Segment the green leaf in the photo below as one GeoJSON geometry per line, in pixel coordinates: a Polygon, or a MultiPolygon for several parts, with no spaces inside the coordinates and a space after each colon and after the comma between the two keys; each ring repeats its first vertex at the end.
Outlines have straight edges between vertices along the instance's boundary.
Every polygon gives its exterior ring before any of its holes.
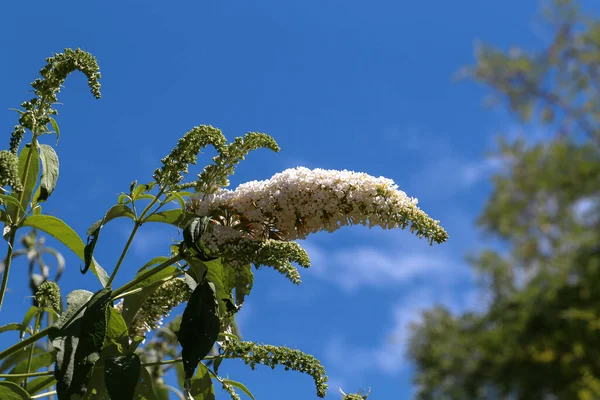
{"type": "Polygon", "coordinates": [[[198,364],[210,351],[217,339],[220,329],[220,323],[217,298],[216,297],[214,285],[205,279],[203,279],[193,292],[184,311],[179,331],[177,335],[178,340],[182,347],[182,354],[184,369],[186,373],[186,379],[191,379],[198,364]]]}
{"type": "Polygon", "coordinates": [[[58,157],[54,149],[50,146],[45,144],[40,144],[40,159],[42,163],[42,173],[39,187],[36,193],[34,200],[35,203],[43,202],[47,200],[54,190],[59,176],[59,162],[58,157]]]}
{"type": "Polygon", "coordinates": [[[111,400],[133,400],[135,391],[141,372],[141,363],[138,354],[127,355],[112,357],[105,360],[104,373],[105,371],[105,384],[111,400]]]}
{"type": "Polygon", "coordinates": [[[107,223],[115,218],[124,217],[128,217],[135,220],[135,214],[128,206],[121,204],[113,205],[101,220],[97,221],[88,229],[87,234],[88,235],[87,242],[84,249],[84,266],[81,271],[84,275],[92,264],[93,258],[93,253],[96,246],[101,228],[107,223]]]}
{"type": "Polygon", "coordinates": [[[5,204],[6,208],[9,212],[9,216],[10,215],[14,216],[14,210],[19,209],[23,216],[26,212],[26,211],[22,206],[18,199],[11,195],[0,195],[0,203],[1,203],[5,204]]]}
{"type": "Polygon", "coordinates": [[[50,122],[56,134],[56,144],[58,144],[58,141],[60,137],[60,130],[58,125],[54,118],[50,118],[50,122]]]}
{"type": "Polygon", "coordinates": [[[83,395],[92,374],[94,365],[99,359],[107,332],[108,310],[111,293],[111,289],[104,289],[88,297],[90,292],[82,291],[74,291],[67,296],[67,310],[53,329],[48,333],[56,352],[56,362],[55,375],[57,379],[58,400],[69,399],[72,394],[83,395]],[[85,310],[82,316],[80,311],[85,305],[85,310]]]}
{"type": "MultiPolygon", "coordinates": [[[[54,359],[53,354],[48,352],[43,352],[36,355],[31,359],[31,363],[30,367],[29,372],[34,372],[42,368],[49,367],[53,363],[54,359]]],[[[23,374],[28,372],[29,359],[27,358],[22,361],[15,366],[10,372],[10,374],[23,374]]],[[[23,382],[25,378],[8,378],[5,380],[17,383],[23,382]]]]}
{"type": "Polygon", "coordinates": [[[121,314],[117,310],[112,307],[109,307],[109,317],[107,327],[107,338],[111,339],[116,340],[123,338],[127,338],[128,330],[127,325],[121,314]]]}
{"type": "Polygon", "coordinates": [[[135,395],[134,399],[139,400],[158,400],[153,388],[152,382],[153,382],[152,378],[149,373],[147,368],[142,367],[140,373],[140,377],[135,388],[135,395]]]}
{"type": "Polygon", "coordinates": [[[253,400],[255,400],[255,398],[248,388],[246,386],[239,382],[227,379],[222,379],[222,383],[231,385],[239,389],[243,392],[253,400]]]}
{"type": "Polygon", "coordinates": [[[180,227],[184,226],[187,222],[193,218],[196,218],[196,215],[191,213],[186,213],[179,209],[174,209],[170,210],[163,211],[149,215],[143,222],[157,222],[170,224],[175,226],[180,227]]]}
{"type": "Polygon", "coordinates": [[[194,274],[197,282],[200,282],[205,275],[206,279],[214,285],[215,291],[219,306],[219,313],[222,318],[236,309],[232,299],[232,287],[227,285],[228,281],[225,275],[222,258],[209,261],[201,261],[194,258],[186,259],[190,267],[191,270],[194,274]]]}
{"type": "Polygon", "coordinates": [[[138,273],[145,271],[148,267],[161,264],[169,259],[169,257],[163,256],[157,256],[149,261],[141,267],[138,271],[138,273]]]}
{"type": "Polygon", "coordinates": [[[41,376],[43,377],[38,377],[28,382],[27,388],[27,392],[31,395],[35,395],[43,390],[55,385],[57,380],[52,376],[41,376]]]}
{"type": "Polygon", "coordinates": [[[18,385],[12,382],[0,381],[0,399],[5,400],[30,400],[31,398],[29,394],[23,389],[18,385]]]}
{"type": "MultiPolygon", "coordinates": [[[[0,366],[0,373],[6,373],[13,367],[23,360],[29,357],[29,351],[20,351],[9,356],[5,358],[0,366]]],[[[46,351],[40,348],[35,347],[32,354],[39,354],[46,351]]]]}
{"type": "MultiPolygon", "coordinates": [[[[22,195],[21,207],[26,210],[32,198],[32,194],[38,179],[39,169],[39,154],[37,150],[32,148],[30,143],[23,148],[19,157],[19,172],[24,189],[23,193],[12,193],[11,196],[18,200],[22,195]],[[32,152],[31,159],[26,180],[24,175],[26,162],[30,150],[32,152]]],[[[13,221],[16,220],[16,210],[11,207],[10,214],[13,218],[13,221]]]]}
{"type": "Polygon", "coordinates": [[[177,200],[180,206],[180,209],[185,212],[186,208],[185,201],[182,196],[180,192],[170,192],[164,202],[162,203],[168,203],[174,200],[177,200]]]}
{"type": "Polygon", "coordinates": [[[123,192],[120,196],[119,194],[118,201],[117,199],[118,204],[126,204],[131,202],[131,197],[128,195],[124,193],[123,192]]]}
{"type": "Polygon", "coordinates": [[[22,324],[16,323],[10,323],[0,327],[0,333],[13,330],[21,330],[22,324]]]}
{"type": "Polygon", "coordinates": [[[34,306],[31,306],[26,313],[22,322],[21,327],[21,331],[20,335],[21,339],[23,338],[25,331],[28,327],[30,323],[33,318],[39,311],[38,307],[34,306]]]}
{"type": "Polygon", "coordinates": [[[209,225],[210,218],[205,216],[206,217],[196,217],[190,220],[185,227],[183,231],[183,236],[184,242],[187,248],[196,250],[200,254],[204,255],[203,250],[199,247],[202,237],[206,231],[209,225]]]}
{"type": "MultiPolygon", "coordinates": [[[[79,258],[85,262],[85,245],[77,233],[62,220],[53,216],[47,215],[31,215],[22,224],[22,226],[28,226],[42,230],[61,242],[77,255],[79,258]]],[[[108,275],[104,269],[93,259],[91,266],[92,271],[98,278],[104,287],[108,279],[108,275]]]]}
{"type": "Polygon", "coordinates": [[[191,380],[189,390],[189,395],[195,400],[215,400],[215,396],[214,387],[207,368],[204,364],[200,364],[197,372],[195,376],[191,380]]]}

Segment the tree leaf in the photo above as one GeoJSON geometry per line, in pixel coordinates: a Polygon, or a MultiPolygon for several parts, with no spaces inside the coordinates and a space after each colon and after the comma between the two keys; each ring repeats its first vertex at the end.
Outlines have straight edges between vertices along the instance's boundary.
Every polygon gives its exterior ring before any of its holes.
{"type": "MultiPolygon", "coordinates": [[[[11,193],[11,196],[18,200],[22,194],[21,207],[26,210],[32,198],[32,194],[38,179],[39,169],[39,154],[37,150],[31,147],[31,144],[27,144],[23,149],[19,157],[19,173],[24,190],[23,193],[17,192],[11,193]],[[24,172],[28,155],[31,150],[32,154],[28,172],[25,182],[24,172]]],[[[15,222],[16,209],[11,207],[12,208],[8,211],[15,222]]]]}
{"type": "Polygon", "coordinates": [[[196,250],[200,254],[204,255],[203,250],[199,247],[202,237],[207,230],[210,218],[205,216],[206,217],[196,217],[190,220],[185,227],[183,231],[183,236],[184,242],[187,248],[196,250]]]}
{"type": "Polygon", "coordinates": [[[169,259],[169,257],[163,256],[157,256],[149,261],[141,267],[138,271],[138,273],[145,271],[148,267],[161,264],[169,259]]]}
{"type": "Polygon", "coordinates": [[[23,216],[26,212],[26,211],[22,206],[18,199],[11,195],[0,195],[0,203],[1,203],[5,204],[6,208],[9,212],[9,216],[10,215],[14,217],[14,210],[19,209],[23,216]]]}
{"type": "Polygon", "coordinates": [[[186,260],[194,274],[197,282],[200,282],[204,276],[210,282],[214,285],[214,287],[219,306],[219,313],[222,318],[232,311],[235,311],[235,306],[232,297],[232,287],[227,285],[228,281],[224,272],[223,259],[221,258],[209,261],[201,261],[195,258],[186,259],[186,260]]]}
{"type": "Polygon", "coordinates": [[[255,400],[255,398],[248,388],[246,386],[239,382],[227,379],[222,379],[222,383],[228,384],[235,387],[239,389],[243,392],[253,400],[255,400]]]}
{"type": "Polygon", "coordinates": [[[55,151],[51,146],[44,144],[40,144],[40,158],[42,165],[42,173],[39,187],[36,193],[34,200],[35,203],[43,202],[47,200],[54,190],[59,176],[59,162],[58,157],[55,151]]]}
{"type": "MultiPolygon", "coordinates": [[[[9,356],[5,358],[0,366],[0,373],[6,373],[14,366],[29,356],[29,351],[20,351],[9,356]]],[[[33,351],[33,355],[41,353],[46,351],[38,347],[35,347],[33,351]]]]}
{"type": "Polygon", "coordinates": [[[216,297],[214,285],[205,279],[203,279],[193,292],[184,311],[179,331],[177,335],[178,340],[182,347],[182,354],[184,369],[186,373],[186,379],[191,379],[198,364],[210,351],[217,339],[220,329],[220,323],[217,298],[216,297]]]}
{"type": "Polygon", "coordinates": [[[188,394],[195,400],[215,400],[215,396],[214,387],[207,368],[204,364],[201,363],[198,368],[196,375],[191,379],[189,387],[188,394]]]}
{"type": "MultiPolygon", "coordinates": [[[[85,245],[81,239],[73,229],[60,219],[49,215],[32,215],[25,219],[21,226],[28,226],[42,230],[61,242],[77,255],[79,258],[85,262],[85,245]]],[[[92,271],[98,278],[104,287],[108,281],[108,275],[104,269],[94,260],[92,260],[91,267],[92,271]]]]}
{"type": "Polygon", "coordinates": [[[141,369],[141,363],[138,354],[129,354],[127,355],[112,357],[105,360],[104,370],[105,384],[111,400],[133,400],[137,384],[140,377],[141,369]]]}
{"type": "Polygon", "coordinates": [[[31,398],[29,394],[23,389],[18,385],[12,382],[0,381],[0,399],[5,400],[30,400],[31,398]]]}
{"type": "Polygon", "coordinates": [[[107,338],[111,339],[116,340],[123,338],[127,339],[128,330],[127,325],[121,314],[117,310],[112,307],[109,307],[109,317],[107,327],[107,338]]]}

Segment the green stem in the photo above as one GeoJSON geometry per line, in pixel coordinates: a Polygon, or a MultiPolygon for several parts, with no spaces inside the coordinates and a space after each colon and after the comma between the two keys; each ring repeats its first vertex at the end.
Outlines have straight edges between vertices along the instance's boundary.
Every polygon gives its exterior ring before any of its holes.
{"type": "Polygon", "coordinates": [[[51,328],[50,327],[43,329],[36,333],[19,342],[18,342],[1,352],[0,353],[0,360],[18,352],[19,351],[34,343],[38,340],[47,336],[51,328]]]}
{"type": "Polygon", "coordinates": [[[16,374],[0,374],[0,378],[29,378],[54,375],[54,371],[45,371],[41,372],[26,373],[16,374]]]}
{"type": "Polygon", "coordinates": [[[57,391],[51,391],[47,392],[39,394],[32,396],[31,395],[31,399],[37,399],[50,396],[57,394],[57,391]]]}
{"type": "Polygon", "coordinates": [[[140,275],[138,277],[117,289],[112,292],[111,300],[126,292],[135,286],[139,283],[151,277],[157,273],[174,264],[183,259],[183,255],[178,255],[151,269],[140,275]]]}
{"type": "MultiPolygon", "coordinates": [[[[38,331],[41,319],[43,315],[43,311],[39,310],[36,316],[33,331],[34,334],[38,331]]],[[[28,357],[27,368],[27,373],[30,373],[31,370],[30,370],[33,357],[34,353],[35,346],[33,343],[30,348],[30,352],[28,357]]],[[[27,378],[24,383],[24,389],[27,390],[27,378]]]]}
{"type": "Polygon", "coordinates": [[[152,206],[156,203],[163,192],[162,188],[158,193],[156,197],[149,203],[143,211],[139,218],[136,219],[135,225],[116,265],[105,287],[110,287],[115,278],[118,271],[140,226],[143,224],[144,218],[152,206]]]}
{"type": "MultiPolygon", "coordinates": [[[[12,258],[14,244],[16,236],[16,227],[20,217],[20,210],[18,207],[15,212],[15,217],[11,229],[11,233],[9,237],[7,257],[6,256],[5,267],[1,288],[0,286],[0,310],[2,306],[7,285],[12,258]]],[[[33,151],[37,151],[37,135],[33,132],[32,140],[24,167],[23,178],[23,183],[26,183],[30,168],[33,151]]],[[[22,204],[24,199],[25,190],[22,190],[19,195],[19,203],[22,204]]]]}
{"type": "MultiPolygon", "coordinates": [[[[180,358],[176,359],[169,360],[163,361],[161,361],[149,363],[143,363],[142,366],[144,367],[148,367],[165,365],[179,363],[184,361],[180,358]]],[[[214,359],[223,358],[223,356],[207,356],[202,359],[204,360],[209,360],[214,359]]]]}

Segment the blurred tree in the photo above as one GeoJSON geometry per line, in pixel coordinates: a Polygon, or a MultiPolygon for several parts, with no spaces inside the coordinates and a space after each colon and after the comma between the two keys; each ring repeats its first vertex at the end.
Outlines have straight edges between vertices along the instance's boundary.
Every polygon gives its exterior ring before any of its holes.
{"type": "Polygon", "coordinates": [[[492,237],[502,241],[502,251],[486,250],[469,258],[490,301],[485,311],[453,315],[446,308],[438,307],[425,313],[422,324],[414,325],[408,353],[416,365],[417,399],[600,399],[600,22],[582,13],[571,0],[554,0],[544,11],[544,17],[555,34],[548,48],[533,54],[513,47],[507,53],[485,46],[478,47],[476,66],[465,70],[466,75],[492,88],[496,101],[505,101],[523,122],[534,122],[545,126],[548,132],[557,132],[546,140],[535,143],[530,140],[501,141],[498,152],[504,167],[493,179],[494,190],[478,221],[481,228],[492,237]]]}

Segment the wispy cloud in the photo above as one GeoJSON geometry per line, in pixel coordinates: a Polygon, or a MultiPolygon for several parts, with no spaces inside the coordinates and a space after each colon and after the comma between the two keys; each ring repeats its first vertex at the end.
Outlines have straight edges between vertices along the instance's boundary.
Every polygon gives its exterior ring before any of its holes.
{"type": "Polygon", "coordinates": [[[437,286],[424,289],[414,290],[406,294],[392,309],[391,313],[392,321],[391,328],[380,338],[378,344],[371,346],[363,346],[352,343],[348,343],[346,338],[341,335],[331,337],[326,345],[325,357],[334,370],[346,379],[350,379],[354,376],[369,371],[376,371],[383,374],[392,375],[401,372],[409,366],[409,361],[406,356],[407,347],[411,334],[410,325],[422,321],[422,312],[435,306],[442,304],[450,309],[453,313],[458,313],[468,309],[478,309],[481,303],[478,292],[473,289],[466,292],[457,290],[451,286],[443,287],[437,286]]]}

